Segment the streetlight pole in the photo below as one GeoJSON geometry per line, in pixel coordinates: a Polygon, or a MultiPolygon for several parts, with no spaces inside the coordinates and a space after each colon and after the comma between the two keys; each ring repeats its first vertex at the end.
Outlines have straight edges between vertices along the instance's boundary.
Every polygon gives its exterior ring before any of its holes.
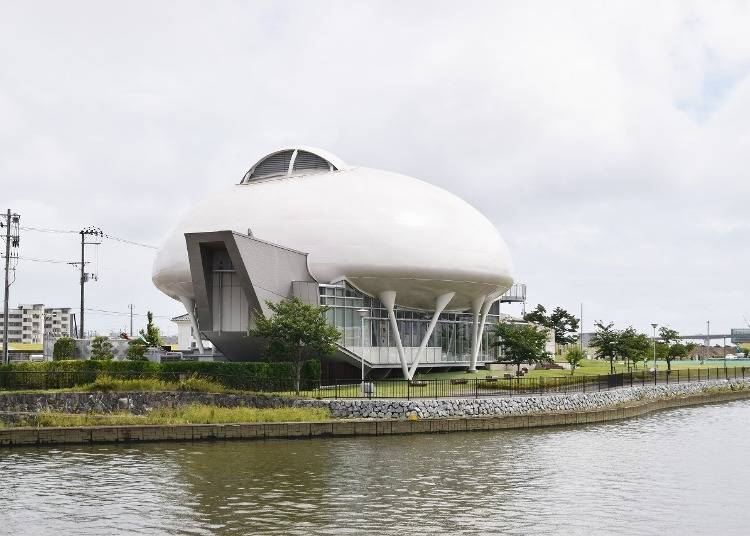
{"type": "Polygon", "coordinates": [[[656,376],[657,367],[656,358],[656,329],[658,325],[657,323],[652,323],[651,325],[653,329],[653,350],[654,372],[656,376]]]}
{"type": "Polygon", "coordinates": [[[360,353],[361,371],[361,386],[362,394],[365,395],[365,375],[364,352],[364,317],[368,314],[369,310],[365,308],[361,308],[356,311],[360,315],[361,330],[360,334],[361,338],[361,349],[360,353]]]}

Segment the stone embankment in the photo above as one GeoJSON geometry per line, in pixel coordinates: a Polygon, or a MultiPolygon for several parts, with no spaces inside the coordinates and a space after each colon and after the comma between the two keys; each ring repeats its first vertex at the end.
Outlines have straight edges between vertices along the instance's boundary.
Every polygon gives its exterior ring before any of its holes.
{"type": "Polygon", "coordinates": [[[371,418],[375,419],[469,417],[505,416],[568,412],[607,408],[633,402],[659,400],[694,395],[714,391],[718,389],[735,391],[750,389],[750,379],[744,380],[737,379],[706,382],[700,382],[632,387],[589,393],[550,394],[527,396],[443,399],[387,400],[382,399],[362,400],[333,400],[328,403],[333,416],[339,418],[371,418]]]}
{"type": "Polygon", "coordinates": [[[117,411],[129,411],[135,414],[141,415],[154,408],[173,407],[194,404],[216,405],[222,407],[242,407],[265,408],[298,407],[325,408],[329,406],[327,401],[308,399],[298,399],[274,396],[176,391],[174,392],[88,392],[84,393],[64,392],[40,393],[0,393],[0,412],[17,413],[57,412],[68,413],[111,413],[117,411]]]}
{"type": "Polygon", "coordinates": [[[570,412],[608,408],[634,402],[658,400],[695,395],[720,390],[750,390],[750,380],[728,380],[631,387],[596,392],[503,397],[427,399],[353,399],[331,400],[298,399],[263,395],[185,392],[104,392],[82,393],[63,392],[53,393],[0,393],[0,413],[35,413],[47,411],[69,413],[111,413],[117,411],[129,411],[135,414],[143,414],[154,408],[172,407],[191,404],[207,404],[225,407],[246,407],[265,408],[296,407],[329,408],[334,418],[355,419],[388,419],[510,416],[570,412]]]}

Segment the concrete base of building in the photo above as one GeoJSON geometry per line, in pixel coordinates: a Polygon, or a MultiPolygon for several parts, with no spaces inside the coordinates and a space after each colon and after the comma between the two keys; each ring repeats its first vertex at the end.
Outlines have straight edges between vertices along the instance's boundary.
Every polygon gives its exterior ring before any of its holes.
{"type": "Polygon", "coordinates": [[[437,418],[420,420],[384,419],[335,420],[316,422],[177,425],[94,426],[55,428],[30,428],[24,427],[0,429],[0,446],[8,447],[15,446],[103,443],[127,443],[147,441],[168,441],[290,439],[355,436],[371,436],[462,431],[500,430],[588,424],[631,418],[666,409],[704,404],[724,402],[750,398],[750,390],[708,393],[635,403],[614,407],[580,411],[510,416],[437,418]]]}

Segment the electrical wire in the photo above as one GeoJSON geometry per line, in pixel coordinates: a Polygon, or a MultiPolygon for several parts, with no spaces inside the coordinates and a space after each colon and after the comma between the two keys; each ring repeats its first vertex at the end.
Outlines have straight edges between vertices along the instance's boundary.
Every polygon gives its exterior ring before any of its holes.
{"type": "Polygon", "coordinates": [[[101,235],[105,238],[116,241],[128,244],[137,246],[156,250],[159,247],[151,245],[134,241],[124,239],[106,234],[101,235]]]}
{"type": "MultiPolygon", "coordinates": [[[[93,308],[84,308],[84,311],[94,312],[97,313],[115,315],[126,316],[130,316],[131,312],[106,310],[93,308]]],[[[156,318],[170,319],[174,316],[169,316],[153,314],[153,317],[156,318]]],[[[145,314],[132,312],[133,316],[148,316],[145,314]]]]}
{"type": "MultiPolygon", "coordinates": [[[[46,263],[69,264],[71,264],[67,261],[51,259],[43,259],[30,257],[20,256],[13,256],[12,258],[28,261],[46,263]]],[[[0,258],[6,258],[3,254],[0,258]]]]}
{"type": "Polygon", "coordinates": [[[73,234],[78,234],[78,231],[70,230],[65,230],[46,228],[38,228],[32,227],[20,226],[21,230],[50,233],[73,234]]]}

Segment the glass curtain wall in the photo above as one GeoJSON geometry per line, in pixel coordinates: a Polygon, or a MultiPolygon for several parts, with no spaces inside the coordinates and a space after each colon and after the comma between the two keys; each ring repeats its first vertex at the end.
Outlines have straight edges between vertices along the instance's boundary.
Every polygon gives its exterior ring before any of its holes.
{"type": "MultiPolygon", "coordinates": [[[[363,294],[345,282],[332,285],[320,285],[320,303],[331,308],[326,312],[328,321],[342,332],[340,343],[358,353],[360,349],[375,348],[395,348],[396,344],[390,326],[386,309],[380,301],[363,294]],[[367,310],[363,319],[357,311],[363,308],[367,310]]],[[[471,353],[473,317],[471,313],[442,313],[427,345],[428,349],[440,349],[440,362],[469,362],[471,353]]],[[[402,343],[405,348],[418,348],[428,328],[432,313],[396,307],[396,316],[402,343]]],[[[491,344],[492,324],[499,322],[499,307],[496,301],[488,314],[478,361],[494,361],[499,353],[491,344]]]]}

